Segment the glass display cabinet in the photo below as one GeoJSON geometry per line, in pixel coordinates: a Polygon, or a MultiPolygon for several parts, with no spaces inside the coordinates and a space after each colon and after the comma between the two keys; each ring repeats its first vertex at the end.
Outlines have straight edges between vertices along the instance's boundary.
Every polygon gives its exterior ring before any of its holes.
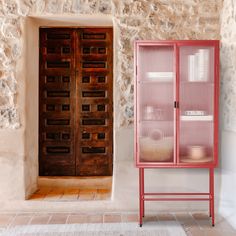
{"type": "Polygon", "coordinates": [[[139,168],[140,204],[140,226],[142,226],[142,218],[144,215],[144,201],[168,201],[173,200],[194,201],[209,201],[209,211],[212,218],[212,225],[214,225],[214,167],[216,167],[218,162],[218,109],[219,87],[219,40],[186,40],[182,41],[135,41],[135,102],[135,146],[134,150],[136,166],[139,168]],[[145,168],[209,168],[209,191],[202,193],[146,193],[144,190],[144,172],[145,168]]]}

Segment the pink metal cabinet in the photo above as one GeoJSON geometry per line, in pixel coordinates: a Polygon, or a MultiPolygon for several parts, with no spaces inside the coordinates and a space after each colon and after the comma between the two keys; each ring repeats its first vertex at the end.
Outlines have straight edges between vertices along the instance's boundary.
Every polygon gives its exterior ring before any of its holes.
{"type": "Polygon", "coordinates": [[[135,48],[135,130],[135,143],[134,152],[136,165],[139,169],[140,203],[140,226],[142,226],[142,219],[144,215],[144,201],[209,201],[209,211],[212,218],[212,224],[214,227],[214,169],[218,163],[218,108],[219,86],[219,40],[187,40],[185,41],[135,41],[135,48]],[[144,191],[144,168],[209,168],[209,191],[202,193],[148,193],[144,191]]]}

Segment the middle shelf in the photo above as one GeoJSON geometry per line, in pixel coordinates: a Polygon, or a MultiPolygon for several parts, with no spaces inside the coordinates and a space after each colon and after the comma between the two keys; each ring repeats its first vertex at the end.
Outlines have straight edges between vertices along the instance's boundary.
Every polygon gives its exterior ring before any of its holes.
{"type": "Polygon", "coordinates": [[[185,116],[187,115],[181,115],[180,117],[181,121],[213,121],[213,115],[202,115],[196,116],[198,115],[192,116],[194,115],[190,116],[192,115],[185,116]]]}

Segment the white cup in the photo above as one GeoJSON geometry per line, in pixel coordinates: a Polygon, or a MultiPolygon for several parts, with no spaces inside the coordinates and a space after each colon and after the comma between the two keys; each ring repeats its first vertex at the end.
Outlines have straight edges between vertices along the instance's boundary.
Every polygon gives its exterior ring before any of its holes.
{"type": "Polygon", "coordinates": [[[188,148],[188,152],[189,158],[194,159],[200,159],[204,157],[205,157],[206,153],[205,147],[203,146],[189,146],[188,148]]]}

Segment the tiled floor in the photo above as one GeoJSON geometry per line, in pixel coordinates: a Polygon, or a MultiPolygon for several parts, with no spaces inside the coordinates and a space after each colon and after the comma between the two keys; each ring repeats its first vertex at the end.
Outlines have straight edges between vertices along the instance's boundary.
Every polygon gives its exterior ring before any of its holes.
{"type": "Polygon", "coordinates": [[[111,195],[111,190],[109,189],[88,189],[68,188],[48,187],[41,187],[40,189],[33,194],[29,200],[36,201],[80,201],[87,200],[85,201],[92,200],[103,200],[110,199],[111,195]]]}
{"type": "Polygon", "coordinates": [[[80,201],[87,200],[85,201],[92,200],[106,200],[111,198],[112,180],[112,176],[78,177],[73,177],[38,177],[38,190],[30,197],[29,201],[54,201],[58,202],[63,201],[80,201]]]}
{"type": "MultiPolygon", "coordinates": [[[[50,224],[63,224],[86,223],[97,223],[120,222],[138,222],[138,214],[134,213],[107,213],[93,214],[71,213],[18,213],[14,214],[0,213],[0,229],[6,228],[13,227],[17,225],[50,224]]],[[[157,214],[149,215],[144,218],[144,224],[148,221],[171,221],[176,220],[182,225],[188,236],[236,236],[236,232],[228,223],[225,219],[219,216],[216,216],[216,223],[215,227],[212,227],[208,216],[206,213],[198,213],[194,212],[192,213],[173,213],[157,214]]]]}

